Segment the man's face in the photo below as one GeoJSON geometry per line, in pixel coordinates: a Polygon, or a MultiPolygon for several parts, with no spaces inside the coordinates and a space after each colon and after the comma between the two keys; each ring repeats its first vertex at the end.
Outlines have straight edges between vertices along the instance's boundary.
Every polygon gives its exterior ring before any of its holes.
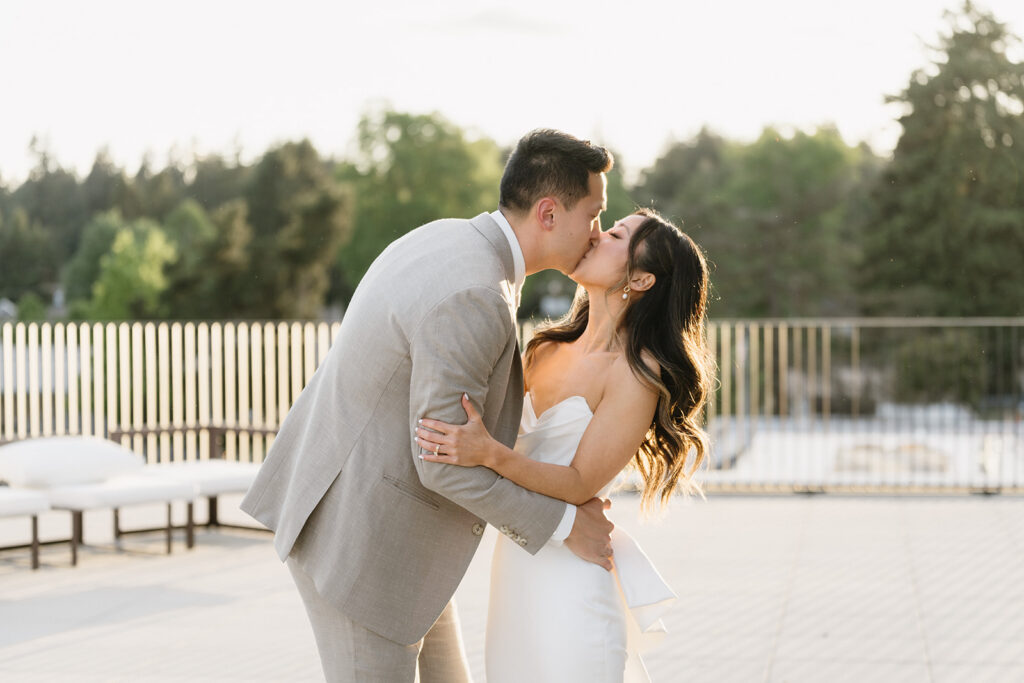
{"type": "Polygon", "coordinates": [[[560,204],[557,212],[556,235],[556,248],[559,258],[558,270],[566,274],[573,272],[584,255],[600,236],[600,214],[606,209],[607,203],[606,193],[607,181],[604,173],[592,173],[589,177],[589,192],[587,196],[579,200],[570,211],[560,204]]]}

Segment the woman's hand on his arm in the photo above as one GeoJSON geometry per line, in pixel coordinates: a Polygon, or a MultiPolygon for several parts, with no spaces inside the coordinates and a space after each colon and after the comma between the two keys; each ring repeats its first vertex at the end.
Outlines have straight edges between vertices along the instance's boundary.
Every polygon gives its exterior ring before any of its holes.
{"type": "Polygon", "coordinates": [[[466,394],[462,395],[462,403],[468,418],[464,425],[454,425],[431,419],[420,419],[416,432],[416,442],[426,453],[419,455],[425,461],[469,467],[480,465],[493,468],[496,446],[502,446],[488,433],[480,415],[469,400],[466,394]]]}

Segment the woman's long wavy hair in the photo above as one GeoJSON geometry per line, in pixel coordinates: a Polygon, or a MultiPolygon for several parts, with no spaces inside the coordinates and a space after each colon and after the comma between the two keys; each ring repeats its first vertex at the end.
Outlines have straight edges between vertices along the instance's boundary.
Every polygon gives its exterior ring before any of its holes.
{"type": "MultiPolygon", "coordinates": [[[[709,453],[709,440],[702,426],[702,410],[713,388],[715,365],[706,341],[705,326],[708,284],[708,270],[705,258],[699,247],[677,227],[651,209],[639,209],[634,213],[645,218],[631,236],[625,280],[606,292],[606,296],[617,296],[637,271],[649,272],[655,276],[655,285],[628,303],[615,328],[623,344],[627,361],[635,376],[660,394],[650,429],[632,461],[644,480],[642,505],[649,510],[657,500],[664,505],[676,489],[702,493],[692,477],[709,453]],[[645,352],[657,361],[661,374],[655,374],[642,359],[645,352]],[[694,453],[690,467],[686,466],[691,449],[694,453]]],[[[525,361],[529,364],[540,345],[546,342],[570,342],[579,338],[587,326],[590,302],[585,290],[579,286],[571,308],[563,318],[538,329],[527,345],[525,361]]]]}

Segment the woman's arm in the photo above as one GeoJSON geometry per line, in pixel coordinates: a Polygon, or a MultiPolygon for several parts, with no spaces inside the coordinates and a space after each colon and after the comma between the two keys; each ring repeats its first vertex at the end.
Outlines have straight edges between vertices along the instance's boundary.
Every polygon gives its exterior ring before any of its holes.
{"type": "Polygon", "coordinates": [[[538,462],[508,448],[491,438],[475,410],[467,400],[462,400],[470,420],[464,425],[458,426],[431,420],[421,420],[421,428],[417,430],[418,444],[427,452],[420,456],[427,461],[464,466],[485,466],[525,488],[578,505],[594,497],[629,461],[637,451],[649,429],[657,401],[657,394],[638,381],[623,358],[614,363],[609,373],[605,394],[584,434],[571,464],[567,466],[538,462]]]}

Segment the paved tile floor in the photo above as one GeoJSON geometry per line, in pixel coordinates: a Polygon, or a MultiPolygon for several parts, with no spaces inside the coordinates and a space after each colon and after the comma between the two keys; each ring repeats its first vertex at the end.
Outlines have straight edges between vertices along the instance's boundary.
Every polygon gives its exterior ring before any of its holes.
{"type": "MultiPolygon", "coordinates": [[[[669,637],[647,660],[653,680],[719,683],[756,681],[977,682],[1024,682],[1024,499],[1012,497],[902,498],[714,496],[708,502],[679,500],[662,518],[641,523],[636,496],[624,494],[616,497],[612,517],[638,539],[680,597],[668,619],[669,637]]],[[[119,553],[112,550],[109,513],[97,512],[86,516],[87,548],[77,569],[70,569],[67,545],[46,546],[41,571],[30,571],[27,551],[0,552],[0,681],[322,681],[311,632],[286,569],[276,559],[267,533],[239,531],[199,532],[197,549],[186,553],[178,537],[173,554],[164,556],[161,536],[127,536],[119,553]]],[[[482,681],[483,645],[490,549],[496,536],[490,529],[457,595],[466,645],[475,680],[482,681]]],[[[22,542],[27,536],[27,520],[0,520],[0,545],[22,542]]],[[[142,508],[123,512],[124,526],[159,524],[160,508],[142,508]]],[[[67,534],[67,517],[51,513],[41,521],[44,538],[67,534]]],[[[242,520],[231,499],[222,502],[222,518],[242,520]]]]}

